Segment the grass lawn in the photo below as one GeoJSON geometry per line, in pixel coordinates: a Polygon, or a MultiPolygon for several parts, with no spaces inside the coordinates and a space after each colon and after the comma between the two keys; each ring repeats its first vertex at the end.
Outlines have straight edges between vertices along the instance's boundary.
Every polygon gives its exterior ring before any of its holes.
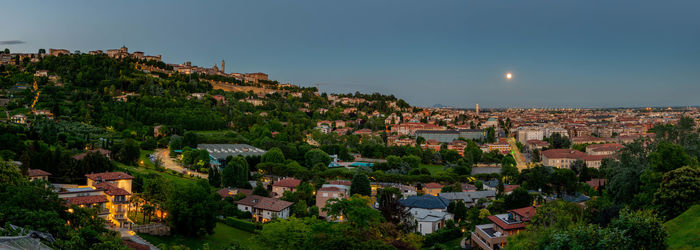
{"type": "Polygon", "coordinates": [[[442,244],[444,245],[449,249],[461,249],[461,244],[460,246],[461,240],[465,237],[459,237],[455,239],[444,243],[442,244]]]}
{"type": "Polygon", "coordinates": [[[420,167],[424,167],[428,169],[432,176],[437,174],[445,171],[442,165],[436,165],[420,164],[420,167]]]}
{"type": "Polygon", "coordinates": [[[177,245],[183,245],[188,247],[193,250],[202,249],[205,243],[209,245],[210,249],[220,249],[229,245],[231,242],[238,241],[241,245],[250,249],[261,249],[259,244],[256,243],[252,238],[254,234],[231,227],[222,223],[217,223],[217,224],[214,230],[214,234],[199,238],[186,238],[182,236],[169,236],[165,237],[159,236],[155,236],[144,234],[138,234],[143,238],[152,244],[157,246],[163,244],[170,246],[177,245]]]}
{"type": "Polygon", "coordinates": [[[700,249],[700,205],[694,205],[682,214],[675,218],[665,223],[664,226],[669,235],[666,239],[669,249],[700,249]]]}

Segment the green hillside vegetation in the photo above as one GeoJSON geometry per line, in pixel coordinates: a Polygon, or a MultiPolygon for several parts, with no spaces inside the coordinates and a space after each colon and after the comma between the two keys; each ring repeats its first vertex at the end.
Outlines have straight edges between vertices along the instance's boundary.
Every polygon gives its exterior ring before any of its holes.
{"type": "Polygon", "coordinates": [[[675,218],[665,223],[664,226],[669,235],[666,241],[670,249],[700,249],[700,205],[694,205],[682,214],[675,218]]]}

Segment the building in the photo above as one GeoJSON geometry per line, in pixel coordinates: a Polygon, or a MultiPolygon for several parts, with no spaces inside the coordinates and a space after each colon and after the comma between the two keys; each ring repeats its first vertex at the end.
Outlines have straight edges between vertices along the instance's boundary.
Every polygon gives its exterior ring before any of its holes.
{"type": "Polygon", "coordinates": [[[447,212],[428,209],[418,208],[411,208],[408,210],[410,215],[414,221],[416,226],[416,232],[424,235],[432,233],[444,227],[447,220],[453,220],[453,215],[447,212]]]}
{"type": "Polygon", "coordinates": [[[285,191],[295,192],[297,187],[301,182],[302,181],[294,178],[285,178],[283,179],[278,181],[272,184],[272,197],[281,197],[285,191]]]}
{"type": "Polygon", "coordinates": [[[47,172],[40,169],[29,169],[27,172],[27,176],[28,176],[30,181],[39,180],[48,181],[48,178],[51,174],[47,172]]]}
{"type": "Polygon", "coordinates": [[[570,168],[576,160],[580,160],[585,162],[586,166],[590,168],[599,168],[601,164],[603,159],[614,157],[611,155],[589,155],[580,151],[572,149],[552,149],[548,150],[542,151],[542,164],[546,166],[550,166],[560,168],[570,168]]]}
{"type": "Polygon", "coordinates": [[[416,137],[422,137],[428,140],[436,140],[442,143],[449,143],[460,138],[471,140],[481,140],[485,139],[487,135],[485,130],[475,129],[460,129],[456,130],[417,130],[415,133],[416,137]]]}
{"type": "Polygon", "coordinates": [[[526,207],[518,209],[510,210],[505,214],[500,214],[487,217],[493,223],[489,224],[477,225],[471,235],[471,242],[472,246],[487,250],[500,249],[504,248],[507,243],[507,238],[512,235],[518,234],[525,229],[526,225],[535,214],[535,207],[526,207]]]}
{"type": "Polygon", "coordinates": [[[19,124],[26,124],[27,120],[27,119],[26,115],[22,114],[15,114],[17,115],[13,115],[10,120],[12,123],[19,124]]]}
{"type": "Polygon", "coordinates": [[[543,140],[545,132],[542,128],[538,127],[531,126],[529,127],[521,127],[517,128],[517,133],[516,133],[518,141],[524,144],[531,140],[543,140]]]}
{"type": "Polygon", "coordinates": [[[412,208],[421,208],[425,209],[442,211],[446,211],[447,207],[449,204],[449,200],[443,197],[430,195],[423,195],[421,196],[412,196],[399,200],[399,202],[403,207],[412,208]]]}
{"type": "Polygon", "coordinates": [[[451,201],[461,200],[468,207],[470,207],[478,205],[478,201],[481,199],[491,200],[495,199],[496,195],[496,190],[486,190],[484,191],[478,191],[456,192],[448,192],[440,193],[439,196],[448,200],[451,201]]]}
{"type": "Polygon", "coordinates": [[[105,203],[105,207],[109,212],[108,221],[114,223],[118,227],[124,227],[130,223],[131,223],[127,216],[127,213],[129,209],[129,204],[131,193],[122,188],[117,187],[116,185],[111,182],[101,182],[97,183],[93,183],[93,187],[98,189],[102,189],[108,201],[105,203]]]}
{"type": "Polygon", "coordinates": [[[132,180],[135,178],[128,174],[121,172],[103,172],[105,173],[88,174],[84,175],[87,177],[87,186],[93,186],[98,183],[104,182],[108,182],[113,184],[118,187],[123,189],[130,193],[131,193],[132,189],[132,180]]]}
{"type": "Polygon", "coordinates": [[[423,191],[424,193],[429,195],[438,196],[440,193],[443,186],[444,185],[442,185],[438,183],[432,182],[424,185],[423,191]]]}
{"type": "Polygon", "coordinates": [[[238,209],[245,211],[251,212],[254,221],[264,223],[276,218],[288,218],[290,215],[290,208],[294,203],[274,198],[265,197],[256,195],[251,195],[236,202],[238,209]]]}
{"type": "Polygon", "coordinates": [[[70,52],[68,50],[64,49],[54,49],[50,48],[49,51],[49,55],[54,56],[66,55],[70,55],[70,52]]]}
{"type": "Polygon", "coordinates": [[[203,150],[207,150],[211,158],[216,160],[223,165],[227,164],[226,163],[226,158],[229,156],[235,157],[240,155],[244,157],[253,156],[261,156],[267,151],[245,144],[198,144],[196,149],[203,150]]]}
{"type": "MultiPolygon", "coordinates": [[[[322,210],[327,204],[328,201],[332,199],[342,199],[349,196],[350,185],[334,184],[323,184],[321,188],[316,192],[316,205],[319,210],[319,217],[327,217],[327,212],[322,210]]],[[[341,218],[336,218],[342,222],[342,215],[341,218]]]]}
{"type": "Polygon", "coordinates": [[[596,144],[590,145],[586,147],[586,153],[590,155],[612,155],[616,153],[624,147],[623,145],[616,143],[608,143],[606,144],[596,144]]]}

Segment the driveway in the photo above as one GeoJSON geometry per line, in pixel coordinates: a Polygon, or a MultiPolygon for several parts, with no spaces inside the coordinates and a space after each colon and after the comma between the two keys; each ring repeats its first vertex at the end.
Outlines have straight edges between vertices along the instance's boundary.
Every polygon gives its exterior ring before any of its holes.
{"type": "Polygon", "coordinates": [[[156,149],[155,154],[159,157],[163,164],[163,167],[173,170],[179,173],[192,174],[196,176],[206,179],[208,178],[208,174],[201,173],[190,170],[183,167],[178,163],[173,160],[169,155],[169,150],[167,149],[156,149]]]}

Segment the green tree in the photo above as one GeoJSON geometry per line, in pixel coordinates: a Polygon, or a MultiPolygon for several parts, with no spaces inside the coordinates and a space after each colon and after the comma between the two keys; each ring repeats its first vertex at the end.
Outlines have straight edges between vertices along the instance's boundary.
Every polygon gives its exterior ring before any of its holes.
{"type": "Polygon", "coordinates": [[[272,148],[269,150],[264,154],[263,155],[261,159],[261,162],[275,163],[284,163],[285,161],[285,157],[283,153],[279,148],[275,147],[276,148],[272,148]]]}
{"type": "Polygon", "coordinates": [[[269,191],[264,187],[262,183],[258,181],[254,189],[253,190],[253,195],[256,195],[265,197],[269,197],[269,191]]]}
{"type": "Polygon", "coordinates": [[[215,196],[211,191],[211,188],[206,180],[200,180],[195,183],[191,183],[183,184],[169,190],[165,207],[168,214],[168,224],[171,228],[173,232],[189,237],[200,236],[204,234],[212,234],[216,223],[216,216],[217,204],[215,196]]]}
{"type": "Polygon", "coordinates": [[[189,131],[185,132],[182,142],[184,146],[188,146],[192,148],[197,148],[198,142],[199,144],[199,139],[196,133],[192,131],[189,131]]]}
{"type": "Polygon", "coordinates": [[[269,249],[287,249],[291,250],[307,248],[306,244],[311,232],[311,227],[313,224],[310,219],[300,219],[293,217],[290,218],[278,220],[265,224],[259,234],[255,236],[256,240],[266,248],[269,249]]]}
{"type": "Polygon", "coordinates": [[[209,175],[208,177],[209,183],[212,187],[216,187],[217,188],[221,186],[222,179],[221,172],[215,167],[211,167],[209,171],[209,175]]]}
{"type": "Polygon", "coordinates": [[[492,143],[496,141],[495,129],[493,127],[489,127],[487,130],[487,141],[488,143],[492,143]]]}
{"type": "Polygon", "coordinates": [[[529,194],[527,190],[523,188],[516,188],[513,192],[505,197],[504,202],[505,208],[509,210],[514,209],[525,207],[532,205],[533,197],[529,194]]]}
{"type": "Polygon", "coordinates": [[[687,166],[670,171],[664,174],[662,182],[659,189],[655,192],[653,203],[659,207],[659,215],[667,220],[674,218],[685,211],[693,205],[700,203],[700,168],[687,166]]]}
{"type": "Polygon", "coordinates": [[[304,156],[306,164],[307,167],[311,168],[317,163],[321,163],[327,166],[330,164],[331,160],[330,156],[325,152],[319,149],[313,149],[307,152],[306,152],[304,156]]]}
{"type": "Polygon", "coordinates": [[[354,176],[352,182],[350,190],[351,195],[358,194],[367,196],[371,195],[371,189],[370,182],[367,176],[364,172],[358,171],[354,176]]]}
{"type": "Polygon", "coordinates": [[[222,172],[222,185],[229,187],[235,187],[244,188],[248,187],[249,168],[248,163],[242,156],[238,156],[230,159],[222,172]]]}
{"type": "Polygon", "coordinates": [[[328,215],[332,218],[338,218],[341,216],[345,216],[348,224],[355,228],[367,228],[378,224],[384,220],[380,212],[370,206],[371,200],[369,197],[355,194],[346,199],[332,199],[332,204],[323,208],[323,210],[328,212],[328,215]]]}

